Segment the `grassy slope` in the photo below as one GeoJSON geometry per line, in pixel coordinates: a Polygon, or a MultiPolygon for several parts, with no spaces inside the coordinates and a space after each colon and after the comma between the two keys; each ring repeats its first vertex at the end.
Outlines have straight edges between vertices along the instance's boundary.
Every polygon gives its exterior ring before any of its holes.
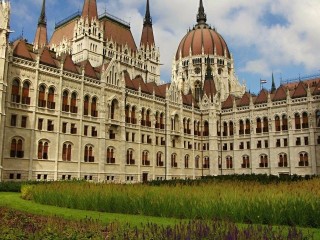
{"type": "MultiPolygon", "coordinates": [[[[130,215],[110,213],[103,213],[91,211],[77,210],[44,205],[24,200],[20,198],[20,193],[8,193],[0,192],[0,206],[5,206],[14,209],[34,214],[42,215],[47,216],[55,216],[62,217],[66,219],[75,220],[79,220],[89,218],[100,221],[105,224],[113,222],[117,222],[121,224],[130,224],[130,226],[141,226],[141,224],[146,224],[151,222],[160,225],[173,225],[180,222],[181,220],[176,219],[153,217],[148,216],[130,215]]],[[[320,239],[320,229],[311,229],[303,228],[303,231],[308,232],[314,233],[314,239],[320,239]]],[[[245,224],[239,224],[241,226],[245,224]]]]}

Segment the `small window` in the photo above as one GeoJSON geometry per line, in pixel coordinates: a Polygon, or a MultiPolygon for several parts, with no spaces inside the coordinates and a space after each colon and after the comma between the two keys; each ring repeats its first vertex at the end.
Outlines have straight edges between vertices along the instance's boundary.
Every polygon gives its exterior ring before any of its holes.
{"type": "Polygon", "coordinates": [[[15,127],[17,123],[17,115],[11,115],[11,121],[10,125],[15,127]]]}
{"type": "Polygon", "coordinates": [[[27,116],[22,116],[21,121],[21,126],[22,128],[26,128],[27,126],[27,116]]]}

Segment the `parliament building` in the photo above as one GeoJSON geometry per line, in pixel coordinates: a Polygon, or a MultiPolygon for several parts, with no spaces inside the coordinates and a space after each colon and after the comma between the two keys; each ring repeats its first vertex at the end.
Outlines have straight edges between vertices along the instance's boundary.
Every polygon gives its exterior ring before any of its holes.
{"type": "Polygon", "coordinates": [[[316,78],[284,83],[277,87],[273,84],[270,90],[262,89],[256,96],[237,80],[233,57],[223,37],[207,23],[203,1],[199,0],[199,8],[195,9],[196,21],[181,41],[173,55],[172,72],[170,82],[163,84],[160,79],[160,51],[156,43],[149,3],[147,2],[140,43],[136,43],[128,23],[108,13],[98,14],[96,0],[84,0],[83,9],[56,24],[51,37],[47,37],[46,5],[44,0],[33,42],[29,43],[23,37],[10,42],[10,1],[0,0],[0,181],[55,180],[83,179],[98,182],[132,183],[153,180],[176,179],[195,179],[203,176],[235,174],[314,175],[320,173],[320,79],[316,78]]]}

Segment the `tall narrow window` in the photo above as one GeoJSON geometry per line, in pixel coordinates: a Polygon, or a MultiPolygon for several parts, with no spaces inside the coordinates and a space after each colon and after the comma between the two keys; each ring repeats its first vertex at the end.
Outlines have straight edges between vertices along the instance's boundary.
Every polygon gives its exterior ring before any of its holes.
{"type": "Polygon", "coordinates": [[[135,160],[133,158],[133,150],[132,149],[128,149],[127,152],[127,165],[134,165],[135,164],[135,160]]]}
{"type": "Polygon", "coordinates": [[[195,168],[198,169],[199,167],[199,161],[200,157],[198,156],[196,156],[195,159],[195,168]]]}
{"type": "Polygon", "coordinates": [[[144,151],[142,154],[142,165],[145,166],[150,166],[150,162],[148,158],[149,154],[147,151],[144,151]]]}
{"type": "Polygon", "coordinates": [[[309,128],[309,126],[308,113],[304,112],[302,115],[302,128],[304,129],[309,128]]]}
{"type": "Polygon", "coordinates": [[[268,119],[269,118],[265,117],[263,119],[263,132],[269,132],[268,119]]]}
{"type": "Polygon", "coordinates": [[[157,163],[156,161],[157,166],[162,167],[164,166],[164,162],[162,160],[162,153],[160,152],[157,153],[157,159],[156,157],[157,161],[157,163]]]}
{"type": "Polygon", "coordinates": [[[261,133],[262,131],[262,127],[261,118],[257,118],[257,124],[256,133],[261,133]]]}
{"type": "Polygon", "coordinates": [[[129,111],[130,107],[128,104],[125,109],[125,117],[126,123],[131,123],[131,118],[129,116],[129,111]]]}
{"type": "Polygon", "coordinates": [[[68,103],[69,93],[66,89],[63,93],[62,102],[62,111],[67,112],[69,112],[70,107],[68,103]]]}
{"type": "Polygon", "coordinates": [[[209,124],[206,120],[204,123],[204,131],[203,136],[209,136],[209,124]]]}
{"type": "Polygon", "coordinates": [[[209,169],[210,167],[210,162],[209,157],[205,157],[204,160],[203,168],[205,169],[209,169]]]}
{"type": "Polygon", "coordinates": [[[278,166],[281,167],[288,167],[287,154],[283,153],[279,154],[279,159],[278,166]]]}
{"type": "Polygon", "coordinates": [[[233,167],[233,160],[231,156],[227,156],[226,159],[226,168],[228,169],[232,169],[233,167]]]}
{"type": "Polygon", "coordinates": [[[48,142],[46,142],[40,141],[38,144],[38,159],[48,159],[48,146],[49,148],[48,142]]]}
{"type": "Polygon", "coordinates": [[[71,113],[76,113],[78,112],[77,101],[77,95],[74,91],[71,96],[71,105],[70,109],[71,113]]]}
{"type": "Polygon", "coordinates": [[[304,167],[310,166],[309,165],[308,153],[304,152],[302,152],[298,155],[300,155],[299,164],[299,166],[304,167]]]}
{"type": "Polygon", "coordinates": [[[301,122],[299,113],[296,113],[295,116],[295,129],[301,129],[301,122]]]}
{"type": "Polygon", "coordinates": [[[260,162],[259,167],[262,168],[268,168],[268,156],[266,155],[260,155],[260,162]]]}
{"type": "Polygon", "coordinates": [[[30,99],[29,95],[30,85],[28,82],[24,82],[22,92],[22,104],[30,105],[30,99]]]}
{"type": "Polygon", "coordinates": [[[89,97],[87,96],[85,96],[84,101],[84,110],[83,114],[86,116],[88,116],[89,112],[89,97]]]}
{"type": "Polygon", "coordinates": [[[243,120],[240,120],[239,125],[239,135],[244,135],[244,124],[243,120]]]}
{"type": "Polygon", "coordinates": [[[150,117],[151,111],[149,110],[147,110],[146,115],[146,126],[151,127],[151,122],[150,117]]]}
{"type": "Polygon", "coordinates": [[[178,167],[177,164],[176,158],[176,154],[172,154],[171,157],[171,167],[173,168],[177,168],[178,167]]]}
{"type": "Polygon", "coordinates": [[[44,85],[40,85],[39,89],[38,98],[38,107],[46,107],[45,92],[45,87],[44,85]]]}
{"type": "Polygon", "coordinates": [[[246,121],[246,125],[245,134],[250,134],[250,121],[248,118],[246,121]]]}
{"type": "Polygon", "coordinates": [[[227,122],[224,122],[223,125],[223,136],[228,136],[228,126],[227,122]]]}
{"type": "Polygon", "coordinates": [[[12,139],[11,144],[10,153],[10,157],[13,158],[23,158],[24,156],[23,146],[23,142],[22,139],[12,139]]]}
{"type": "Polygon", "coordinates": [[[54,88],[52,87],[50,87],[48,91],[47,106],[49,109],[55,109],[54,93],[54,88]]]}
{"type": "Polygon", "coordinates": [[[65,143],[64,145],[63,143],[63,147],[62,160],[65,161],[71,161],[71,152],[72,148],[71,144],[65,143]]]}
{"type": "Polygon", "coordinates": [[[279,116],[275,116],[275,129],[278,133],[281,129],[280,124],[280,117],[279,116]]]}
{"type": "Polygon", "coordinates": [[[16,80],[13,80],[12,85],[11,100],[12,102],[16,103],[20,103],[20,81],[18,79],[14,79],[16,80]]]}
{"type": "Polygon", "coordinates": [[[234,126],[233,122],[230,122],[229,125],[229,135],[232,136],[234,135],[234,126]]]}
{"type": "Polygon", "coordinates": [[[244,155],[242,158],[242,163],[241,167],[244,168],[250,168],[250,159],[248,155],[244,155]]]}
{"type": "Polygon", "coordinates": [[[282,118],[282,129],[283,131],[287,131],[288,129],[288,120],[286,115],[283,115],[282,118]]]}
{"type": "Polygon", "coordinates": [[[145,126],[146,125],[145,116],[145,109],[142,109],[141,114],[141,126],[145,126]]]}
{"type": "Polygon", "coordinates": [[[136,108],[134,107],[132,107],[131,114],[131,123],[133,124],[137,124],[136,113],[136,108]]]}
{"type": "Polygon", "coordinates": [[[84,162],[94,162],[93,149],[93,147],[91,146],[87,146],[89,145],[85,146],[84,157],[84,162]]]}
{"type": "Polygon", "coordinates": [[[316,127],[320,128],[320,110],[319,110],[317,111],[316,112],[316,127]]]}
{"type": "Polygon", "coordinates": [[[184,160],[185,164],[184,164],[186,169],[190,168],[189,167],[189,155],[185,155],[185,159],[184,160]]]}
{"type": "Polygon", "coordinates": [[[91,107],[91,116],[94,117],[98,117],[97,104],[97,98],[94,97],[92,100],[91,107]]]}
{"type": "Polygon", "coordinates": [[[115,149],[110,147],[108,148],[107,149],[107,158],[106,160],[107,164],[115,164],[114,150],[115,149]]]}

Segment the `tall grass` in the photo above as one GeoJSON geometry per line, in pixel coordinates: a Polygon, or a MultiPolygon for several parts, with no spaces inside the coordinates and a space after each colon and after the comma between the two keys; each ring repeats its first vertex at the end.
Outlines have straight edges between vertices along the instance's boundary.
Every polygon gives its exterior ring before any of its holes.
{"type": "Polygon", "coordinates": [[[279,225],[294,225],[312,227],[320,227],[320,179],[313,179],[308,181],[291,182],[284,182],[266,185],[255,182],[232,181],[199,183],[195,186],[191,185],[161,186],[133,185],[117,185],[95,184],[84,182],[58,182],[47,185],[27,186],[22,188],[22,196],[40,203],[70,208],[106,212],[133,214],[191,219],[226,219],[236,222],[279,225]]]}

